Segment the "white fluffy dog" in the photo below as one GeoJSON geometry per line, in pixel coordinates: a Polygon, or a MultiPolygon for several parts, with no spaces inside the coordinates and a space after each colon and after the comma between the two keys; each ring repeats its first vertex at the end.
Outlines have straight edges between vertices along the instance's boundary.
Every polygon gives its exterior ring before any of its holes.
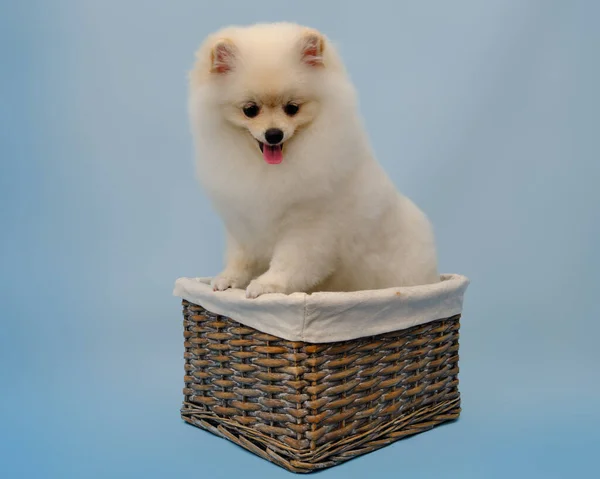
{"type": "Polygon", "coordinates": [[[202,184],[224,222],[227,233],[226,268],[213,281],[213,289],[245,288],[247,297],[254,298],[266,293],[281,293],[327,291],[351,291],[425,284],[439,281],[434,240],[429,220],[410,200],[399,194],[374,157],[359,116],[356,95],[340,58],[325,36],[310,28],[288,23],[276,23],[226,28],[210,36],[199,49],[190,78],[189,110],[196,151],[197,171],[202,184]]]}

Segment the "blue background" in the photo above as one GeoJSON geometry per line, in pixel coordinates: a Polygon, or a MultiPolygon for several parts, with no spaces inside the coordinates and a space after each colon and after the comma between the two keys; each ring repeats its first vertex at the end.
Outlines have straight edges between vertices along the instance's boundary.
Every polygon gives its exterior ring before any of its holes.
{"type": "Polygon", "coordinates": [[[176,277],[214,274],[220,269],[223,237],[218,219],[195,182],[186,108],[186,77],[196,47],[208,33],[230,23],[290,20],[320,28],[338,43],[359,92],[362,110],[378,157],[399,188],[424,208],[436,227],[442,271],[470,276],[461,335],[461,387],[464,411],[460,420],[322,473],[322,477],[498,478],[503,477],[565,478],[594,473],[600,441],[599,303],[600,231],[599,92],[600,1],[428,1],[267,1],[1,0],[0,11],[0,476],[7,478],[76,478],[291,477],[288,473],[220,439],[184,424],[179,418],[183,371],[180,303],[170,294],[176,277]]]}

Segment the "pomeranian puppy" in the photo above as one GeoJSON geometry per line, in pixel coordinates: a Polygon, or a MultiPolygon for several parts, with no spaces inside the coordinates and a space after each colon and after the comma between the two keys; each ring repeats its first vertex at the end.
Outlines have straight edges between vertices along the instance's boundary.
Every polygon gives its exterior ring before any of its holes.
{"type": "Polygon", "coordinates": [[[190,77],[189,112],[194,141],[199,180],[225,225],[227,240],[225,269],[211,282],[215,291],[242,287],[250,299],[269,293],[364,290],[425,284],[439,281],[434,240],[429,220],[410,200],[399,194],[374,157],[359,115],[356,94],[339,55],[326,37],[314,29],[290,23],[276,23],[226,28],[208,37],[198,51],[190,77]]]}

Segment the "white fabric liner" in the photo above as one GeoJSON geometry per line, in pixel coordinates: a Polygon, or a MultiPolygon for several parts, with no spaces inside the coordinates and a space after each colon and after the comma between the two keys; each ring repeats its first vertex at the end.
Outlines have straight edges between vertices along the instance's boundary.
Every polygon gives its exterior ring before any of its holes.
{"type": "Polygon", "coordinates": [[[287,340],[320,343],[350,340],[409,328],[413,326],[453,316],[462,312],[463,298],[470,281],[466,277],[454,274],[443,274],[439,283],[417,286],[353,292],[334,292],[279,294],[267,294],[254,299],[247,299],[243,290],[233,289],[215,293],[210,285],[211,278],[179,278],[172,293],[176,296],[203,307],[210,312],[225,316],[258,330],[287,340]]]}

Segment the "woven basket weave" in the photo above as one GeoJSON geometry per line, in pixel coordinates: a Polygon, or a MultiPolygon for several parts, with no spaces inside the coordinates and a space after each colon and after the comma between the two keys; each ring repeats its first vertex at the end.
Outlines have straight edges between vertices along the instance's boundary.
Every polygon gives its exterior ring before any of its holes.
{"type": "Polygon", "coordinates": [[[458,418],[460,411],[460,398],[458,388],[459,315],[394,332],[342,342],[316,344],[284,340],[243,325],[227,317],[214,314],[195,304],[183,300],[185,351],[185,396],[181,414],[185,421],[227,439],[292,472],[305,473],[333,466],[387,445],[401,438],[428,430],[441,423],[458,418]]]}

